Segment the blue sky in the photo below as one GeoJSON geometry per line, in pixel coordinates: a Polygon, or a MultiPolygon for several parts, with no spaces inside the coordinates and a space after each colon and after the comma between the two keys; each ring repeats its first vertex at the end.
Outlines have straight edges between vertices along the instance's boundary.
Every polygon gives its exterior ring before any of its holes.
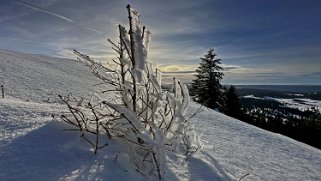
{"type": "Polygon", "coordinates": [[[196,0],[165,0],[161,1],[151,0],[125,0],[31,0],[1,0],[0,5],[0,49],[6,49],[55,56],[73,58],[72,50],[76,49],[100,59],[107,59],[115,56],[106,38],[117,40],[117,24],[127,25],[127,13],[125,6],[129,3],[141,13],[141,22],[151,29],[153,35],[151,45],[150,59],[160,66],[164,71],[177,72],[177,76],[184,80],[190,80],[193,76],[184,72],[193,71],[209,48],[213,47],[227,70],[222,83],[233,84],[321,84],[321,1],[317,0],[196,0]]]}

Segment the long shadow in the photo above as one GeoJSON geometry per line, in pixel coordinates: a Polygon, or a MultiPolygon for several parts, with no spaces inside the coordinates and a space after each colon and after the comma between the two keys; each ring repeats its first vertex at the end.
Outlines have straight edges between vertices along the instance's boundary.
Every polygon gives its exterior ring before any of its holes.
{"type": "Polygon", "coordinates": [[[14,139],[11,144],[8,145],[3,148],[0,153],[0,180],[57,180],[66,173],[71,172],[79,166],[84,158],[90,154],[89,150],[79,150],[71,146],[72,142],[75,143],[79,140],[79,135],[76,140],[75,133],[70,133],[62,132],[62,128],[59,124],[51,122],[46,125],[23,136],[14,139]],[[73,141],[69,140],[73,137],[73,141]],[[74,158],[80,158],[75,160],[74,158]]]}
{"type": "MultiPolygon", "coordinates": [[[[118,152],[125,149],[112,141],[109,146],[99,151],[96,156],[90,150],[89,144],[80,137],[78,132],[63,132],[63,130],[69,126],[61,122],[53,121],[40,128],[30,132],[23,136],[17,138],[0,150],[0,181],[12,181],[21,180],[28,181],[57,180],[61,179],[66,180],[119,180],[120,178],[123,180],[149,180],[150,178],[145,177],[137,173],[135,169],[127,166],[129,169],[124,168],[124,165],[114,159],[118,152]]],[[[169,173],[171,181],[176,179],[174,173],[169,173]]]]}

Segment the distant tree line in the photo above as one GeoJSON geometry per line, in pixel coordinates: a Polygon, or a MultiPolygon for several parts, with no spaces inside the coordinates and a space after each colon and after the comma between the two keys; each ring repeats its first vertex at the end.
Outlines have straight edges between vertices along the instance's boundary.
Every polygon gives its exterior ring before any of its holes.
{"type": "Polygon", "coordinates": [[[314,109],[302,111],[290,109],[282,110],[275,108],[261,108],[249,109],[242,107],[242,114],[237,118],[243,121],[261,128],[274,132],[279,133],[318,148],[321,149],[321,144],[320,140],[321,136],[321,115],[318,109],[314,109]],[[295,116],[290,112],[295,112],[300,113],[300,116],[295,116]]]}

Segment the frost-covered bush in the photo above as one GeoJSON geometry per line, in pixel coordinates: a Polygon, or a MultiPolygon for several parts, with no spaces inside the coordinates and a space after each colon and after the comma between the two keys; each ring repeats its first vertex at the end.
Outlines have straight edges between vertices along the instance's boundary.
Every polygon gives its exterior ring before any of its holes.
{"type": "Polygon", "coordinates": [[[82,100],[76,100],[69,97],[61,97],[69,109],[69,114],[63,115],[62,119],[68,123],[74,125],[82,134],[81,136],[91,144],[96,153],[99,148],[106,146],[108,139],[100,138],[104,134],[110,139],[117,139],[124,142],[128,145],[128,154],[131,160],[141,174],[149,176],[156,176],[161,180],[166,172],[165,155],[167,151],[171,151],[183,153],[188,157],[200,147],[197,141],[197,135],[191,131],[188,125],[188,121],[184,116],[187,110],[190,99],[186,85],[175,79],[174,80],[172,91],[163,91],[161,87],[161,74],[160,70],[154,69],[151,62],[148,58],[149,44],[151,36],[151,32],[140,25],[139,13],[128,5],[127,7],[129,18],[129,28],[128,32],[124,26],[119,25],[119,43],[113,43],[110,39],[109,41],[118,55],[118,60],[104,65],[77,51],[74,52],[78,56],[78,60],[83,62],[89,66],[97,77],[104,82],[109,89],[103,91],[106,93],[111,93],[115,94],[115,100],[101,100],[100,103],[93,105],[82,100]],[[93,141],[88,138],[86,134],[95,134],[97,138],[93,141]]]}

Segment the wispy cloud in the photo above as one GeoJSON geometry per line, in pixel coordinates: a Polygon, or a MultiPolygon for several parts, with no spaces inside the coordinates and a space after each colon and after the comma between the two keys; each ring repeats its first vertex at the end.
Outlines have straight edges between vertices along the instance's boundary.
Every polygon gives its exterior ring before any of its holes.
{"type": "Polygon", "coordinates": [[[242,66],[238,65],[234,65],[222,64],[221,66],[223,67],[224,71],[224,72],[228,72],[233,70],[242,68],[242,66]]]}
{"type": "Polygon", "coordinates": [[[54,13],[41,8],[39,8],[35,6],[25,3],[18,1],[13,0],[13,2],[22,6],[30,8],[36,11],[42,12],[56,17],[69,22],[72,23],[74,23],[74,21],[69,18],[65,17],[65,16],[54,13]]]}
{"type": "Polygon", "coordinates": [[[164,65],[161,64],[156,67],[159,68],[161,71],[166,72],[180,72],[185,71],[183,72],[189,71],[193,71],[195,70],[195,66],[191,65],[190,66],[188,65],[174,65],[176,64],[170,65],[164,65]]]}
{"type": "Polygon", "coordinates": [[[56,17],[60,19],[76,25],[86,29],[92,31],[96,33],[103,34],[103,33],[93,28],[85,26],[82,26],[75,23],[75,21],[67,17],[60,14],[54,13],[49,11],[35,6],[30,4],[25,3],[18,1],[15,0],[11,1],[17,4],[25,7],[30,8],[36,11],[42,12],[56,17]]]}

